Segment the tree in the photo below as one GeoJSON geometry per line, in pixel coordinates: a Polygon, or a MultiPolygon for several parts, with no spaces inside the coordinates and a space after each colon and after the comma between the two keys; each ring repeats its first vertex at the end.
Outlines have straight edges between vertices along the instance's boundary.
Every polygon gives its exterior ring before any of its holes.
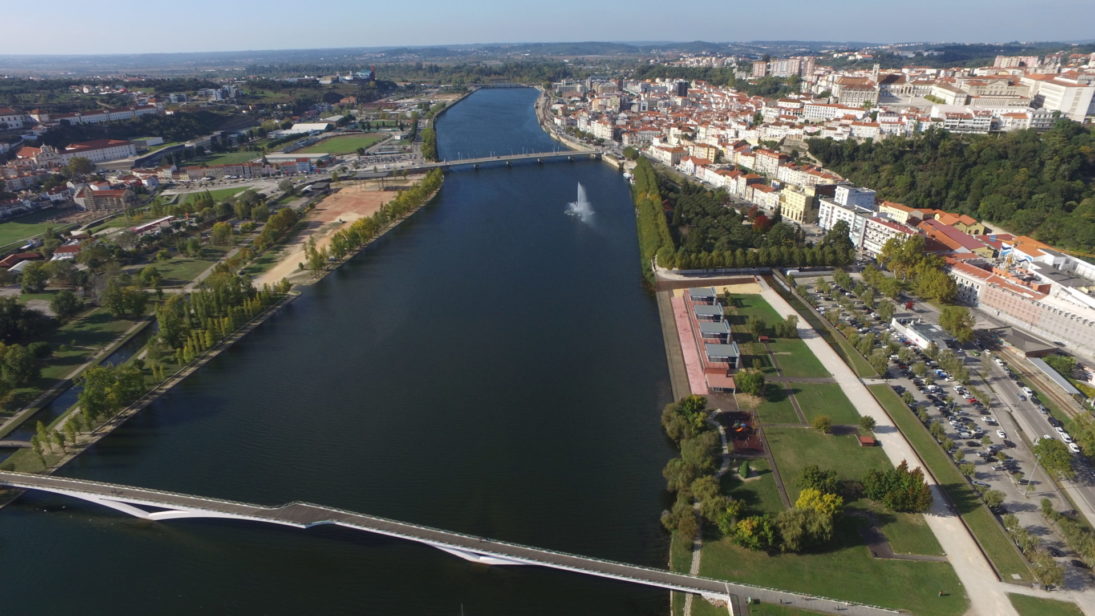
{"type": "Polygon", "coordinates": [[[707,431],[681,441],[681,458],[683,462],[695,468],[700,472],[710,472],[716,468],[716,455],[720,447],[720,439],[717,433],[713,431],[707,431]]]}
{"type": "Polygon", "coordinates": [[[23,270],[20,278],[22,293],[37,293],[42,292],[45,288],[49,278],[48,270],[43,262],[37,261],[31,261],[23,270]]]}
{"type": "Polygon", "coordinates": [[[890,301],[881,301],[877,307],[876,311],[881,320],[886,323],[890,322],[893,317],[895,310],[894,304],[890,301]]]}
{"type": "Polygon", "coordinates": [[[1005,495],[1001,491],[990,489],[985,492],[982,496],[985,503],[989,508],[994,510],[999,507],[1003,503],[1005,495]]]}
{"type": "Polygon", "coordinates": [[[79,313],[83,307],[83,303],[70,289],[64,289],[51,298],[50,305],[51,309],[58,318],[64,321],[69,319],[79,313]]]}
{"type": "Polygon", "coordinates": [[[868,472],[863,482],[866,495],[871,499],[881,502],[894,511],[911,512],[922,512],[927,510],[932,502],[932,494],[925,480],[921,469],[909,470],[907,461],[903,460],[897,468],[886,470],[873,470],[868,472]]]}
{"type": "Polygon", "coordinates": [[[778,531],[770,516],[766,515],[748,517],[738,521],[733,530],[732,539],[738,544],[750,549],[769,551],[778,546],[778,531]]]}
{"type": "Polygon", "coordinates": [[[802,474],[798,481],[798,486],[803,490],[811,489],[827,493],[836,494],[839,490],[839,485],[837,473],[831,469],[823,469],[815,464],[811,464],[804,467],[802,474]]]}
{"type": "Polygon", "coordinates": [[[74,157],[69,160],[65,167],[65,173],[70,177],[76,177],[90,174],[95,171],[95,166],[89,159],[82,157],[74,157]]]}
{"type": "Polygon", "coordinates": [[[826,543],[832,538],[833,530],[833,516],[813,509],[795,507],[780,512],[775,519],[775,523],[778,529],[780,540],[780,550],[784,552],[797,552],[826,543]]]}
{"type": "Polygon", "coordinates": [[[162,273],[153,264],[143,267],[139,275],[139,279],[142,286],[149,288],[159,289],[162,283],[163,279],[162,273]]]}
{"type": "Polygon", "coordinates": [[[798,509],[809,509],[828,516],[834,516],[842,510],[844,503],[844,499],[840,496],[836,494],[819,490],[815,488],[806,488],[801,491],[795,503],[794,507],[798,509]]]}
{"type": "Polygon", "coordinates": [[[233,230],[230,223],[222,221],[214,224],[211,230],[211,240],[214,245],[225,246],[230,244],[233,230]]]}
{"type": "Polygon", "coordinates": [[[974,333],[973,328],[976,320],[974,316],[970,313],[969,309],[961,306],[944,306],[940,314],[939,321],[940,325],[947,331],[960,343],[964,344],[972,340],[974,333]]]}
{"type": "Polygon", "coordinates": [[[762,396],[766,387],[766,380],[764,375],[760,371],[754,370],[746,370],[738,373],[735,377],[735,384],[740,392],[757,396],[762,396]]]}
{"type": "Polygon", "coordinates": [[[1038,439],[1033,448],[1033,452],[1047,472],[1057,477],[1070,479],[1076,475],[1072,465],[1072,456],[1065,444],[1056,438],[1038,439]]]}
{"type": "Polygon", "coordinates": [[[832,429],[832,419],[827,415],[819,415],[814,417],[811,423],[812,427],[817,430],[827,434],[831,433],[832,429]]]}
{"type": "Polygon", "coordinates": [[[124,286],[115,278],[109,282],[101,298],[102,305],[106,307],[115,317],[128,318],[135,318],[143,314],[148,301],[148,295],[139,289],[131,286],[124,286]]]}
{"type": "Polygon", "coordinates": [[[867,432],[872,431],[875,427],[876,423],[873,417],[867,416],[862,416],[859,421],[859,425],[861,429],[867,432]]]}

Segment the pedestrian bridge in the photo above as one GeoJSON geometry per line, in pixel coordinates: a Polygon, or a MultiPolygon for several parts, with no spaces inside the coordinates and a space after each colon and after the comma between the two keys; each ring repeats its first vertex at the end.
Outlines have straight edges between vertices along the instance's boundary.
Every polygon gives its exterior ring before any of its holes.
{"type": "Polygon", "coordinates": [[[305,529],[321,525],[333,525],[422,543],[475,563],[490,565],[534,565],[705,596],[717,600],[728,601],[734,595],[828,613],[873,616],[897,613],[890,610],[672,572],[506,542],[373,516],[309,503],[297,502],[275,507],[93,481],[5,471],[0,471],[0,486],[54,493],[98,504],[143,519],[156,521],[189,518],[217,518],[271,523],[305,529]]]}

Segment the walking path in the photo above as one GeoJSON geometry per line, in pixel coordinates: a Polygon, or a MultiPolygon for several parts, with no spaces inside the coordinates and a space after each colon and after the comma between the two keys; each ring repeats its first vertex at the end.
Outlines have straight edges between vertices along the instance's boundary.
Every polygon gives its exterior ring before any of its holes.
{"type": "MultiPolygon", "coordinates": [[[[1027,588],[1002,584],[967,529],[958,517],[948,509],[945,499],[938,485],[931,486],[934,498],[931,511],[924,518],[938,539],[969,597],[972,613],[988,616],[1019,616],[1007,597],[1006,592],[1021,592],[1027,588]]],[[[861,415],[872,417],[876,424],[875,435],[885,453],[895,466],[903,460],[909,461],[910,466],[927,468],[863,383],[814,329],[777,293],[762,279],[758,279],[762,288],[761,295],[781,317],[798,316],[798,331],[800,337],[817,357],[832,373],[835,380],[861,415]]],[[[953,589],[942,589],[949,592],[953,589]]]]}
{"type": "Polygon", "coordinates": [[[688,318],[687,308],[682,297],[675,294],[671,299],[671,304],[676,325],[677,335],[681,346],[685,368],[687,372],[691,393],[697,395],[707,395],[708,391],[704,377],[702,363],[693,340],[688,318]]]}
{"type": "MultiPolygon", "coordinates": [[[[721,479],[731,469],[731,454],[728,436],[723,425],[712,418],[707,418],[707,422],[715,427],[719,433],[722,451],[722,462],[715,475],[717,479],[721,479]]],[[[699,513],[700,506],[698,502],[693,507],[699,522],[699,529],[694,539],[692,549],[692,558],[689,571],[690,576],[699,576],[702,554],[703,537],[702,528],[703,520],[699,513]]],[[[685,596],[684,615],[691,616],[694,595],[690,593],[685,596]]],[[[722,412],[720,408],[715,414],[722,412]]]]}

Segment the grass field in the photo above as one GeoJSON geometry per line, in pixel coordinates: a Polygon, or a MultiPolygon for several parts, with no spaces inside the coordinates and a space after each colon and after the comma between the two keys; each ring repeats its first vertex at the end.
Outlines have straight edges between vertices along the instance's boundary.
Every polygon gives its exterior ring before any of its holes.
{"type": "Polygon", "coordinates": [[[749,317],[757,317],[762,319],[770,325],[783,320],[775,310],[758,294],[730,294],[731,305],[734,309],[734,315],[730,321],[732,326],[743,326],[749,317]]]}
{"type": "Polygon", "coordinates": [[[773,427],[766,429],[766,435],[781,476],[792,500],[797,496],[798,490],[794,487],[805,466],[813,464],[834,470],[841,479],[861,480],[869,470],[881,470],[893,467],[879,447],[861,447],[853,434],[839,435],[825,434],[811,428],[795,427],[773,427]]]}
{"type": "Polygon", "coordinates": [[[209,192],[215,203],[232,198],[237,194],[246,190],[246,187],[232,187],[230,188],[225,188],[208,191],[201,191],[180,195],[181,203],[187,203],[195,199],[199,195],[209,192]]]}
{"type": "Polygon", "coordinates": [[[1074,603],[1015,594],[1009,594],[1008,597],[1012,604],[1021,616],[1083,616],[1082,610],[1074,603]]]}
{"type": "Polygon", "coordinates": [[[230,152],[219,154],[206,156],[199,159],[195,159],[191,164],[212,166],[216,165],[235,164],[246,162],[261,158],[262,153],[254,151],[245,151],[241,152],[230,152]]]}
{"type": "Polygon", "coordinates": [[[775,480],[775,476],[771,471],[767,460],[763,458],[749,460],[750,470],[750,479],[742,481],[737,475],[736,471],[723,476],[722,481],[723,492],[743,503],[747,511],[752,514],[777,513],[784,509],[775,480]]]}
{"type": "Polygon", "coordinates": [[[870,556],[857,530],[859,525],[864,523],[860,517],[844,516],[837,520],[833,548],[823,552],[806,554],[783,554],[771,555],[738,547],[726,539],[705,542],[700,574],[708,577],[719,578],[906,610],[919,615],[957,616],[966,610],[968,602],[962,586],[948,563],[876,559],[870,556]],[[937,595],[941,590],[946,594],[942,597],[937,595]]]}
{"type": "Polygon", "coordinates": [[[867,508],[873,512],[879,524],[880,529],[887,538],[895,552],[902,554],[944,555],[944,551],[922,515],[887,511],[880,505],[869,502],[867,508]]]}
{"type": "Polygon", "coordinates": [[[768,345],[784,376],[794,378],[804,378],[827,377],[832,376],[816,357],[803,340],[796,338],[789,339],[773,339],[768,345]]]}
{"type": "Polygon", "coordinates": [[[0,224],[0,248],[6,247],[10,244],[15,244],[42,234],[51,227],[58,231],[66,230],[72,226],[57,222],[49,221],[58,215],[58,211],[54,209],[49,209],[32,213],[0,224]]]}
{"type": "Polygon", "coordinates": [[[355,152],[359,148],[368,148],[385,138],[387,134],[370,133],[362,135],[340,136],[329,138],[307,147],[294,151],[294,153],[317,153],[346,154],[355,152]]]}
{"type": "Polygon", "coordinates": [[[767,393],[764,400],[757,406],[756,411],[761,420],[766,424],[801,423],[799,418],[792,405],[785,390],[781,384],[768,383],[767,388],[767,393]]]}
{"type": "Polygon", "coordinates": [[[795,396],[808,421],[819,415],[828,415],[834,424],[856,425],[860,417],[852,404],[836,383],[817,384],[804,384],[794,384],[795,396]]]}
{"type": "MultiPolygon", "coordinates": [[[[204,246],[202,256],[198,258],[194,258],[177,255],[168,261],[164,262],[157,262],[152,264],[159,270],[163,278],[163,287],[182,286],[193,280],[196,276],[216,263],[227,252],[227,248],[220,247],[204,246]]],[[[138,271],[145,266],[141,266],[138,271]]]]}
{"type": "Polygon", "coordinates": [[[1005,580],[1010,581],[1031,580],[1031,575],[1027,564],[994,516],[981,501],[955,466],[925,428],[888,385],[870,385],[870,389],[938,481],[987,555],[1005,580]]]}

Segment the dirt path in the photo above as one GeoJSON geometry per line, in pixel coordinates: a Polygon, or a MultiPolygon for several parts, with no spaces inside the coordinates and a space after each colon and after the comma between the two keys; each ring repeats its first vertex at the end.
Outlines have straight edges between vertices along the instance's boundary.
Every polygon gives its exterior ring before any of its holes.
{"type": "MultiPolygon", "coordinates": [[[[308,275],[302,273],[299,264],[305,262],[305,247],[311,238],[315,238],[317,248],[322,249],[328,246],[334,232],[358,219],[372,215],[383,205],[397,196],[400,192],[392,190],[383,190],[383,184],[392,185],[392,181],[369,180],[348,183],[342,186],[335,192],[321,201],[302,220],[304,228],[291,242],[283,248],[278,262],[254,281],[255,286],[260,287],[264,284],[273,284],[285,278],[302,277],[308,275]]],[[[421,176],[410,176],[398,184],[408,186],[420,180],[421,176]]]]}

